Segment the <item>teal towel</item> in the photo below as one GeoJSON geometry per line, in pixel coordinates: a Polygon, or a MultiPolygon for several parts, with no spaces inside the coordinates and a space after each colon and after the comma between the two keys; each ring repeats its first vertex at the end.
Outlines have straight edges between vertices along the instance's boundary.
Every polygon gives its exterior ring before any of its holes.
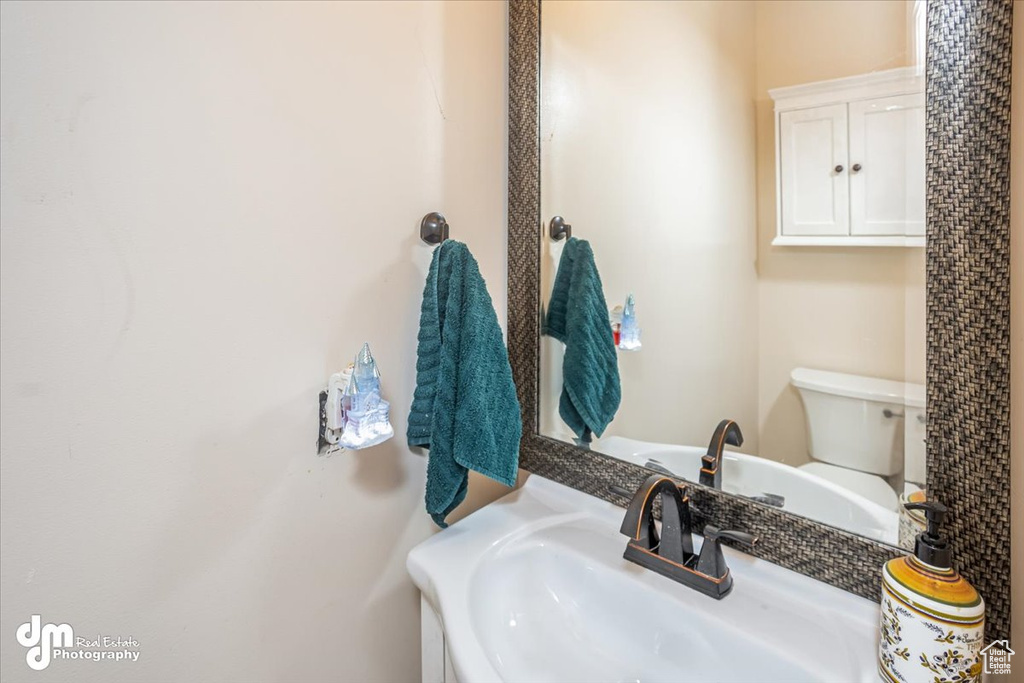
{"type": "Polygon", "coordinates": [[[429,447],[426,489],[426,508],[440,528],[446,527],[445,517],[465,498],[468,486],[468,469],[473,469],[508,486],[515,486],[518,470],[518,455],[522,426],[520,410],[507,353],[496,314],[477,263],[465,244],[446,239],[434,252],[423,295],[417,353],[417,382],[409,418],[407,436],[409,445],[429,447]]]}
{"type": "Polygon", "coordinates": [[[565,343],[563,363],[563,385],[559,405],[559,415],[578,437],[588,442],[586,429],[599,437],[614,417],[622,398],[616,352],[607,306],[591,246],[587,241],[571,237],[564,247],[555,280],[547,316],[547,334],[565,343]]]}

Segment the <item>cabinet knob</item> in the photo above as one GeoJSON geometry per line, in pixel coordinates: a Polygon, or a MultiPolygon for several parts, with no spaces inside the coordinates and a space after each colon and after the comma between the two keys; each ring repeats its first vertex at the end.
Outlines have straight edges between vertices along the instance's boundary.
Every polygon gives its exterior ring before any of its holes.
{"type": "Polygon", "coordinates": [[[852,166],[852,171],[856,173],[857,172],[859,172],[862,168],[861,164],[857,163],[852,166]]]}
{"type": "Polygon", "coordinates": [[[835,173],[842,173],[844,169],[843,165],[836,165],[834,169],[835,173]]]}

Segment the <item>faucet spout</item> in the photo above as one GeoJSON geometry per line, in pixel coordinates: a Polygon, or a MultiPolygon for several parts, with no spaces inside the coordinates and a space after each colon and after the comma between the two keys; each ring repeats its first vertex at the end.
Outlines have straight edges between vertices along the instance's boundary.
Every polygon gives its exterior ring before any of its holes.
{"type": "Polygon", "coordinates": [[[722,455],[725,444],[740,447],[743,443],[742,433],[737,423],[730,419],[724,419],[718,425],[710,441],[707,452],[702,458],[702,466],[700,471],[699,484],[720,489],[722,477],[721,470],[722,455]]]}
{"type": "Polygon", "coordinates": [[[656,474],[649,476],[633,496],[619,532],[629,537],[634,545],[646,552],[659,555],[680,564],[687,560],[693,553],[691,530],[692,523],[689,512],[688,501],[677,483],[667,477],[656,474]],[[655,525],[653,510],[655,501],[659,496],[662,504],[662,527],[660,535],[655,525]]]}

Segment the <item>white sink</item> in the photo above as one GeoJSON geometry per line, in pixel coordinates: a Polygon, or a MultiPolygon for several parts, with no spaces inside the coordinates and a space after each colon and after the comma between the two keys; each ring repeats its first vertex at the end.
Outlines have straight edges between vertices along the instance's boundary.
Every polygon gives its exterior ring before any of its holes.
{"type": "MultiPolygon", "coordinates": [[[[746,496],[757,496],[769,493],[784,496],[784,510],[805,517],[892,545],[897,545],[899,516],[895,508],[889,509],[859,494],[803,469],[756,456],[725,450],[722,465],[722,490],[746,496]]],[[[594,444],[592,449],[642,466],[652,459],[678,477],[693,481],[697,479],[706,448],[661,444],[613,436],[604,438],[594,444]]],[[[893,502],[898,499],[892,491],[893,502]]]]}
{"type": "Polygon", "coordinates": [[[442,623],[454,675],[462,682],[654,681],[781,681],[876,681],[878,604],[728,548],[724,549],[734,578],[734,589],[718,601],[622,559],[627,539],[618,533],[624,509],[536,476],[531,476],[525,486],[430,538],[410,552],[407,564],[411,576],[442,623]]]}

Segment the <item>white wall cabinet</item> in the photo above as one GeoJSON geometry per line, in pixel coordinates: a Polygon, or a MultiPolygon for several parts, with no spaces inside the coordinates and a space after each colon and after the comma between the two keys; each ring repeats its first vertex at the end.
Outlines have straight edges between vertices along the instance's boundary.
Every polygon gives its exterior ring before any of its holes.
{"type": "Polygon", "coordinates": [[[846,235],[850,233],[849,185],[845,170],[849,153],[847,146],[848,113],[846,104],[839,104],[782,112],[779,127],[782,146],[780,147],[783,235],[846,235]]]}
{"type": "Polygon", "coordinates": [[[923,246],[925,230],[925,150],[923,78],[913,69],[907,68],[769,91],[775,102],[776,150],[777,234],[772,244],[784,246],[923,246]]]}

